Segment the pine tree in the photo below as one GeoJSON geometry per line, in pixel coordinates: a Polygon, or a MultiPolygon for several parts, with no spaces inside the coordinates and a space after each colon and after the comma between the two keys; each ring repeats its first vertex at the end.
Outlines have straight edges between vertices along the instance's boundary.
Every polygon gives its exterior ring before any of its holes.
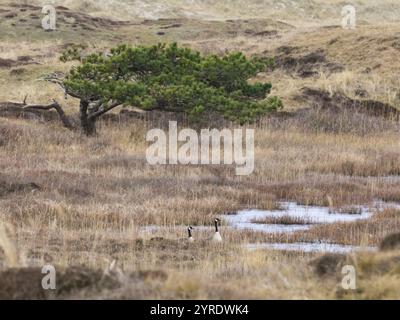
{"type": "MultiPolygon", "coordinates": [[[[148,111],[182,112],[187,114],[192,121],[200,120],[206,114],[214,114],[242,124],[249,122],[266,113],[283,107],[278,97],[267,97],[271,89],[271,84],[258,82],[250,84],[249,80],[265,69],[271,61],[260,58],[247,58],[241,53],[229,53],[221,57],[214,55],[203,55],[190,49],[180,47],[175,43],[170,45],[160,44],[152,46],[140,46],[134,47],[122,45],[112,49],[110,54],[106,56],[101,53],[92,54],[83,59],[80,65],[70,71],[60,84],[64,89],[66,94],[80,99],[80,125],[85,134],[90,135],[95,134],[95,122],[102,115],[119,106],[132,106],[148,111]]],[[[61,60],[66,61],[80,57],[78,50],[69,50],[62,55],[61,60]]]]}

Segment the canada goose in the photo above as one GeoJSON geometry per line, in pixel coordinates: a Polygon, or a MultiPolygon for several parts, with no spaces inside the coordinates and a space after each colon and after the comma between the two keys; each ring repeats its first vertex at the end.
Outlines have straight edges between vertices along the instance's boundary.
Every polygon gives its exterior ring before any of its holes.
{"type": "Polygon", "coordinates": [[[220,221],[221,220],[217,218],[214,220],[215,226],[215,232],[212,238],[212,241],[215,242],[222,242],[222,238],[220,234],[218,229],[218,225],[220,221]]]}
{"type": "Polygon", "coordinates": [[[187,230],[188,230],[188,240],[189,242],[193,242],[194,240],[193,236],[192,238],[192,233],[193,227],[191,226],[189,226],[187,230]]]}

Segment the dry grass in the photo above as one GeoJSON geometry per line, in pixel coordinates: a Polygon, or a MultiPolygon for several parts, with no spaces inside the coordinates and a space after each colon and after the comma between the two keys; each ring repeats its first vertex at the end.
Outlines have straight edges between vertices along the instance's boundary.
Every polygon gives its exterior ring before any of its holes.
{"type": "MultiPolygon", "coordinates": [[[[336,243],[377,246],[387,234],[399,232],[399,210],[385,210],[367,221],[313,226],[310,231],[275,235],[222,228],[224,245],[215,246],[206,241],[212,234],[212,222],[216,215],[244,208],[276,209],[278,200],[292,200],[303,204],[352,209],[355,204],[370,204],[376,199],[400,202],[398,122],[360,112],[323,110],[312,105],[311,100],[299,97],[302,87],[309,87],[362,100],[371,99],[399,107],[398,86],[399,64],[393,59],[398,53],[399,24],[391,24],[397,12],[392,1],[384,1],[377,8],[372,1],[359,1],[361,17],[357,31],[346,31],[328,24],[339,25],[336,14],[340,1],[319,1],[320,10],[301,0],[295,9],[292,2],[281,1],[287,8],[259,11],[269,1],[258,1],[244,7],[241,2],[185,5],[180,2],[161,2],[157,10],[144,10],[146,2],[130,17],[131,1],[118,2],[64,1],[78,19],[83,13],[97,14],[111,19],[102,22],[98,33],[90,29],[95,21],[82,22],[72,31],[63,19],[56,34],[43,33],[34,19],[12,25],[21,17],[1,21],[0,58],[13,60],[13,67],[0,67],[0,101],[21,100],[28,94],[28,102],[47,102],[53,98],[61,101],[70,115],[76,110],[77,100],[65,100],[57,88],[35,80],[45,73],[68,70],[72,64],[61,64],[57,58],[67,42],[86,43],[90,53],[122,42],[147,43],[176,41],[206,53],[223,53],[229,50],[240,50],[250,55],[276,56],[289,49],[281,58],[290,57],[297,65],[289,68],[282,64],[257,76],[258,80],[271,81],[274,86],[273,93],[283,98],[287,112],[264,118],[255,125],[255,173],[248,177],[235,177],[233,166],[148,166],[145,157],[147,129],[166,125],[165,118],[150,121],[112,117],[99,123],[99,135],[90,139],[64,129],[55,120],[35,118],[25,119],[10,115],[0,117],[0,249],[1,279],[12,279],[1,284],[0,297],[27,298],[49,298],[34,286],[18,291],[21,285],[39,277],[38,273],[45,262],[56,265],[64,280],[72,279],[57,296],[63,298],[86,298],[237,299],[398,298],[398,251],[351,255],[345,258],[356,265],[360,275],[359,290],[349,293],[340,289],[340,270],[336,270],[322,282],[309,263],[315,255],[266,251],[246,251],[242,245],[251,242],[292,242],[328,239],[336,243]],[[114,258],[122,272],[108,274],[111,282],[99,280],[114,258]],[[174,16],[171,20],[145,21],[136,19],[146,11],[151,15],[174,16]],[[196,242],[190,245],[182,239],[186,236],[185,225],[194,225],[196,242]],[[113,20],[128,19],[136,20],[130,25],[111,25],[113,20]],[[182,19],[185,10],[197,11],[197,19],[182,19]],[[306,60],[321,49],[320,60],[315,63],[306,60]],[[330,71],[330,62],[343,66],[341,71],[330,71]],[[298,71],[315,71],[312,76],[302,77],[298,71]],[[241,18],[234,21],[221,21],[224,17],[241,18]],[[160,229],[146,228],[155,225],[160,229]]],[[[284,218],[279,223],[305,223],[284,218]]],[[[0,8],[10,8],[1,1],[0,8]]]]}
{"type": "MultiPolygon", "coordinates": [[[[100,135],[90,140],[60,128],[58,123],[33,123],[26,120],[1,119],[2,137],[1,213],[2,221],[13,226],[15,234],[8,232],[8,241],[2,241],[4,265],[20,265],[39,266],[48,261],[60,266],[81,265],[95,270],[100,266],[103,270],[113,258],[117,258],[121,267],[128,273],[146,270],[161,270],[168,275],[167,280],[140,284],[142,280],[136,278],[125,287],[114,290],[102,289],[102,295],[109,297],[200,298],[333,298],[329,284],[321,291],[311,271],[306,273],[308,256],[290,256],[267,252],[249,253],[239,248],[245,242],[308,241],[326,238],[338,243],[361,245],[377,245],[384,236],[399,229],[398,211],[387,211],[368,221],[313,227],[309,232],[270,236],[262,233],[223,231],[227,244],[222,247],[214,247],[200,240],[209,238],[212,231],[212,219],[218,214],[246,207],[266,209],[274,209],[278,199],[294,200],[307,204],[328,205],[328,194],[334,207],[369,202],[376,197],[394,199],[400,181],[381,178],[347,176],[343,173],[327,174],[315,169],[315,165],[324,161],[330,166],[352,155],[371,161],[385,150],[397,153],[397,140],[387,135],[372,137],[368,140],[350,135],[300,132],[296,130],[270,130],[266,128],[256,128],[256,174],[249,177],[235,177],[233,168],[192,166],[160,167],[147,166],[144,156],[146,145],[143,138],[148,124],[138,122],[133,129],[128,123],[104,123],[100,125],[100,135]],[[206,230],[195,228],[195,237],[201,242],[191,247],[174,239],[185,238],[184,225],[210,225],[206,230]],[[150,225],[166,226],[158,231],[147,231],[140,227],[150,225]],[[234,277],[235,281],[221,286],[221,279],[234,277]],[[239,297],[235,289],[238,284],[246,288],[239,297]],[[218,279],[218,287],[212,285],[214,277],[218,279]],[[308,143],[314,141],[312,149],[308,143]]],[[[92,296],[96,293],[77,290],[68,294],[92,296]]]]}
{"type": "MultiPolygon", "coordinates": [[[[321,225],[319,224],[313,226],[308,230],[295,232],[289,235],[285,234],[275,234],[267,238],[261,240],[261,241],[272,242],[312,242],[318,239],[327,239],[331,242],[346,245],[351,245],[377,247],[387,235],[399,231],[400,227],[400,210],[388,209],[384,211],[377,213],[371,218],[367,220],[361,220],[354,222],[338,223],[321,225]]],[[[259,237],[256,241],[260,241],[259,237]]]]}
{"type": "Polygon", "coordinates": [[[251,223],[262,224],[269,224],[288,225],[306,225],[313,224],[313,221],[311,220],[300,217],[284,216],[280,217],[269,217],[262,219],[255,219],[251,221],[251,223]]]}
{"type": "MultiPolygon", "coordinates": [[[[340,10],[345,4],[339,0],[322,0],[308,1],[300,0],[295,2],[288,0],[275,1],[271,0],[225,0],[216,2],[209,0],[198,1],[168,0],[158,0],[154,1],[146,0],[135,1],[127,0],[116,0],[99,2],[94,0],[63,0],[62,5],[74,10],[107,17],[122,19],[130,19],[134,18],[151,19],[185,17],[202,19],[269,18],[299,22],[299,21],[313,23],[322,21],[326,23],[340,23],[340,10]]],[[[358,10],[360,23],[392,23],[400,15],[396,0],[383,0],[378,4],[372,0],[359,0],[355,4],[358,10]]],[[[19,2],[40,5],[48,4],[43,0],[36,0],[32,1],[22,0],[19,2]]],[[[6,4],[9,1],[3,0],[6,4]]]]}

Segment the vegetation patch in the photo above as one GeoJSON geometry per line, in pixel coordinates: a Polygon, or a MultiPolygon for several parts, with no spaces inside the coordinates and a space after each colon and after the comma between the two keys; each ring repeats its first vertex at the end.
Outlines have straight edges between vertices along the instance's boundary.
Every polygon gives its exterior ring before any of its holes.
{"type": "Polygon", "coordinates": [[[251,223],[264,224],[269,224],[288,225],[307,225],[315,223],[311,220],[300,217],[288,216],[283,216],[281,217],[267,217],[263,219],[256,219],[251,221],[251,223]]]}

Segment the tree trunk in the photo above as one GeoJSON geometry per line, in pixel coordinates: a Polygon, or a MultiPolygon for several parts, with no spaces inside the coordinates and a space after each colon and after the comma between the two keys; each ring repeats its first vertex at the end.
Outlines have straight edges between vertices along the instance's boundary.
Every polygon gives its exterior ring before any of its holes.
{"type": "Polygon", "coordinates": [[[88,110],[89,102],[85,100],[81,100],[80,103],[80,114],[81,128],[83,133],[88,136],[92,136],[96,134],[95,118],[91,119],[89,118],[88,114],[88,110]]]}

